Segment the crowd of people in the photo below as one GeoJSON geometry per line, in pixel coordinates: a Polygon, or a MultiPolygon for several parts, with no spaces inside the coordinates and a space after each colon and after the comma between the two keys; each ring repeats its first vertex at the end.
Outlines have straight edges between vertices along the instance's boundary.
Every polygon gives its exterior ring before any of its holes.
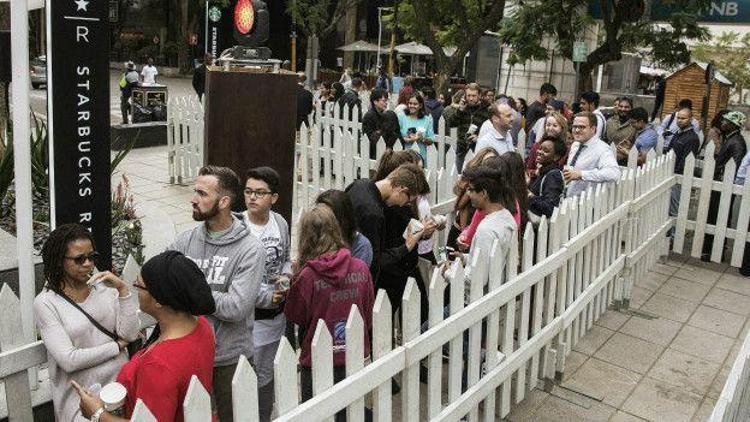
{"type": "MultiPolygon", "coordinates": [[[[346,323],[354,304],[365,322],[364,350],[369,354],[373,304],[377,290],[385,291],[396,315],[408,278],[414,278],[421,293],[420,320],[426,324],[429,307],[446,305],[428,303],[426,263],[450,278],[449,262],[480,250],[487,255],[496,243],[495,258],[503,264],[525,226],[550,216],[563,198],[574,196],[597,184],[618,180],[631,147],[636,146],[641,161],[662,134],[676,155],[675,172],[682,173],[687,155],[699,153],[708,141],[717,143],[716,177],[721,179],[726,163],[733,158],[738,164],[737,178],[744,181],[750,161],[741,133],[746,117],[737,111],[719,112],[701,146],[690,102],[682,101],[660,126],[651,126],[647,112],[623,96],[612,110],[602,110],[596,92],[582,93],[577,112],[557,97],[556,87],[544,83],[532,104],[470,84],[453,94],[448,105],[429,87],[418,92],[405,80],[395,112],[388,109],[388,86],[371,90],[371,107],[362,118],[362,131],[374,143],[383,138],[388,146],[372,176],[354,181],[344,190],[325,190],[299,220],[295,257],[288,220],[272,210],[279,199],[280,173],[269,167],[250,168],[242,180],[232,169],[209,165],[201,169],[194,183],[191,202],[196,228],[180,234],[167,250],[146,262],[132,288],[112,272],[95,272],[97,253],[90,233],[78,224],[63,225],[54,230],[42,249],[46,286],[34,302],[35,317],[48,352],[55,410],[59,420],[112,421],[130,417],[139,398],[159,420],[184,420],[182,404],[193,374],[211,394],[216,416],[222,422],[232,421],[232,380],[241,355],[251,360],[258,378],[260,418],[269,421],[274,405],[274,357],[283,336],[298,348],[302,400],[312,398],[311,343],[319,320],[323,320],[333,336],[334,380],[345,377],[346,323]],[[459,132],[456,154],[461,175],[456,184],[454,218],[430,214],[429,189],[423,168],[440,117],[459,132]],[[117,380],[128,390],[123,412],[118,415],[105,409],[93,386],[117,380]],[[141,345],[137,307],[157,320],[156,328],[141,345]],[[447,229],[447,245],[435,245],[435,233],[447,229]],[[517,135],[523,127],[529,133],[527,145],[518,145],[517,135]],[[526,160],[516,151],[528,149],[526,160]],[[396,141],[406,148],[395,152],[396,141]],[[470,149],[474,156],[463,164],[470,149]]],[[[325,86],[317,101],[356,104],[363,81],[354,76],[346,89],[340,82],[325,86]]],[[[674,189],[670,213],[679,199],[679,189],[674,189]]]]}

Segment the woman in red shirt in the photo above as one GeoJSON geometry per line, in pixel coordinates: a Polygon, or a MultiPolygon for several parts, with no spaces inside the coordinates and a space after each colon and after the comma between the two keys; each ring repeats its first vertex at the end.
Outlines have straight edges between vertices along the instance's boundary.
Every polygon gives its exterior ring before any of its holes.
{"type": "MultiPolygon", "coordinates": [[[[215,345],[212,328],[206,319],[197,315],[213,314],[215,303],[204,275],[193,261],[176,251],[168,251],[152,258],[143,266],[141,275],[133,286],[138,289],[140,309],[155,318],[158,323],[146,344],[120,371],[116,380],[128,390],[123,412],[126,418],[130,418],[138,398],[142,400],[158,421],[184,421],[183,402],[192,376],[196,375],[207,391],[211,392],[215,345]]],[[[126,420],[104,411],[103,402],[73,381],[73,386],[80,396],[82,415],[94,421],[119,421],[126,420]]]]}

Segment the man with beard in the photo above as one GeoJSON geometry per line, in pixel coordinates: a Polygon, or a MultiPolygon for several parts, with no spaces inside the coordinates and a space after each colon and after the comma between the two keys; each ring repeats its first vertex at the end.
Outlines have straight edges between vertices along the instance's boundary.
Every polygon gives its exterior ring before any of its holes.
{"type": "Polygon", "coordinates": [[[465,88],[465,95],[459,104],[458,109],[451,113],[446,111],[443,115],[448,126],[452,128],[456,127],[458,131],[458,135],[456,157],[455,165],[459,172],[462,170],[466,154],[469,149],[473,150],[478,139],[478,132],[483,123],[489,118],[490,113],[488,107],[481,102],[480,94],[481,90],[478,84],[474,83],[470,83],[465,88]]]}
{"type": "Polygon", "coordinates": [[[212,324],[216,340],[216,346],[213,376],[213,399],[221,422],[233,421],[231,383],[240,354],[252,360],[254,348],[253,339],[253,326],[256,300],[265,271],[265,251],[259,240],[253,236],[241,214],[232,214],[232,206],[240,191],[240,181],[234,171],[225,167],[207,166],[200,169],[194,185],[194,194],[191,200],[194,220],[204,222],[193,229],[180,234],[168,250],[177,250],[193,260],[204,273],[211,288],[216,305],[216,311],[207,317],[212,324]]]}
{"type": "Polygon", "coordinates": [[[609,144],[615,145],[617,152],[618,165],[626,165],[629,152],[634,142],[636,130],[631,123],[631,112],[633,108],[632,98],[627,97],[621,97],[616,110],[616,114],[608,120],[605,127],[603,140],[609,144]]]}
{"type": "MultiPolygon", "coordinates": [[[[686,159],[691,153],[696,157],[700,147],[700,142],[699,138],[691,124],[692,114],[692,110],[688,108],[683,108],[676,112],[676,119],[677,131],[673,134],[671,143],[665,153],[671,149],[675,155],[675,161],[674,174],[683,174],[686,159]]],[[[681,192],[681,185],[674,185],[671,191],[669,212],[670,216],[677,216],[681,192]]]]}

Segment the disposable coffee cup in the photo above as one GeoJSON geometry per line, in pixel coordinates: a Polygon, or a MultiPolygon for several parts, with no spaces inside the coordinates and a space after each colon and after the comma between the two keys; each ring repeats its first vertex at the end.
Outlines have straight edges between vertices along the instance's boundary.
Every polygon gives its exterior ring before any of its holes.
{"type": "Polygon", "coordinates": [[[412,218],[409,223],[403,234],[403,238],[406,240],[410,231],[412,235],[414,235],[420,232],[424,229],[424,225],[418,220],[412,218]]]}
{"type": "Polygon", "coordinates": [[[417,133],[421,135],[424,135],[426,133],[426,129],[424,127],[421,127],[417,128],[417,133]]]}
{"type": "Polygon", "coordinates": [[[127,390],[121,383],[113,382],[104,386],[99,393],[99,398],[103,401],[105,410],[111,413],[117,412],[123,408],[127,394],[127,390]]]}
{"type": "Polygon", "coordinates": [[[467,132],[470,135],[474,135],[476,132],[478,128],[478,126],[474,124],[471,124],[467,132]]]}
{"type": "Polygon", "coordinates": [[[440,226],[446,223],[447,219],[448,218],[444,215],[438,214],[431,217],[437,226],[440,226]]]}

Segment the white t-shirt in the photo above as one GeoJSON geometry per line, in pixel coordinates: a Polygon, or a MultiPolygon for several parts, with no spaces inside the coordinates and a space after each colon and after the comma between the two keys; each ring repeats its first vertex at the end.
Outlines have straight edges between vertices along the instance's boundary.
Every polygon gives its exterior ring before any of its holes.
{"type": "MultiPolygon", "coordinates": [[[[266,224],[261,226],[253,224],[250,220],[247,211],[244,214],[245,220],[249,227],[252,235],[256,237],[264,246],[266,251],[266,276],[262,279],[261,291],[272,292],[275,290],[275,285],[272,279],[273,276],[280,274],[283,267],[283,251],[280,246],[281,240],[281,236],[280,229],[273,215],[269,216],[269,220],[266,224]]],[[[285,331],[286,321],[282,312],[273,319],[265,320],[255,320],[253,331],[253,339],[255,347],[263,346],[279,340],[285,331]]]]}
{"type": "Polygon", "coordinates": [[[155,76],[158,75],[158,71],[155,66],[151,65],[145,65],[142,70],[141,74],[143,77],[143,82],[145,83],[154,84],[155,82],[155,76]]]}
{"type": "MultiPolygon", "coordinates": [[[[424,221],[424,220],[432,217],[430,204],[426,196],[420,196],[418,200],[418,206],[419,216],[420,220],[424,221]]],[[[431,252],[433,250],[434,240],[434,235],[428,239],[418,241],[418,254],[421,255],[431,252]]]]}

